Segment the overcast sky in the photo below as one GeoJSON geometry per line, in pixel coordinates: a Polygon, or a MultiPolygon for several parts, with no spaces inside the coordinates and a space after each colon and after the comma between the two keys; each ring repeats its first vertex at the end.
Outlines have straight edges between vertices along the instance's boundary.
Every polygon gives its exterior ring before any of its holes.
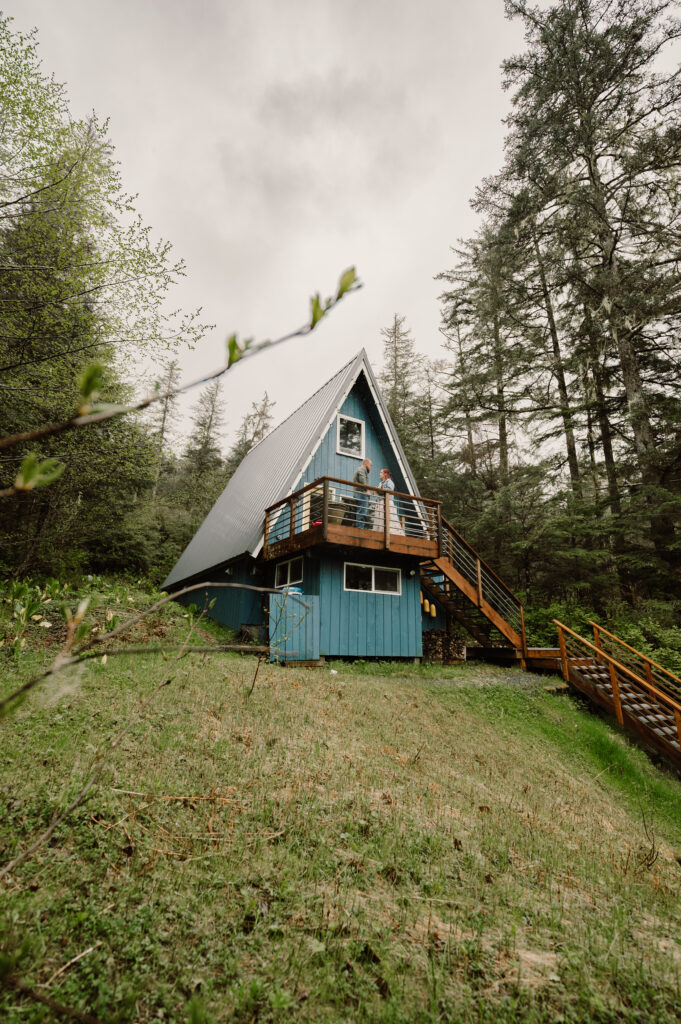
{"type": "Polygon", "coordinates": [[[396,312],[405,316],[419,349],[432,357],[440,356],[438,273],[452,265],[450,246],[473,231],[477,220],[467,204],[481,178],[500,169],[508,96],[501,90],[500,62],[523,46],[521,27],[504,19],[503,0],[129,0],[10,0],[4,8],[21,30],[37,27],[44,69],[66,84],[73,114],[80,116],[92,109],[108,118],[126,189],[139,194],[138,209],[157,235],[169,239],[188,266],[188,276],[172,297],[172,307],[203,307],[203,318],[217,326],[197,350],[180,358],[188,378],[220,365],[226,336],[272,338],[304,323],[313,290],[330,296],[342,271],[354,263],[365,288],[345,300],[313,334],[230,370],[223,387],[230,434],[252,401],[267,391],[276,404],[277,423],[364,346],[377,369],[383,352],[380,333],[396,312]]]}

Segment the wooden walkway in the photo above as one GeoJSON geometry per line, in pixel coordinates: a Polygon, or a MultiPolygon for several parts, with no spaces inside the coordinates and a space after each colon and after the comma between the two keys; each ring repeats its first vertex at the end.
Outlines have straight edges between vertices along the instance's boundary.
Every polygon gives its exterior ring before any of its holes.
{"type": "Polygon", "coordinates": [[[619,723],[681,767],[681,679],[624,642],[613,634],[592,622],[594,641],[587,640],[556,620],[560,647],[562,675],[565,680],[597,704],[615,715],[619,723]]]}

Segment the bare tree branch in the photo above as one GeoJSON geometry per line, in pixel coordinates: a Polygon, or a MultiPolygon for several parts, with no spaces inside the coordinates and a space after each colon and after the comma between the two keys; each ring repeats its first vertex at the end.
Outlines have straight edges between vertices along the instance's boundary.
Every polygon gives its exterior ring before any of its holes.
{"type": "Polygon", "coordinates": [[[253,345],[246,341],[243,347],[239,347],[235,335],[230,339],[228,363],[215,371],[180,387],[161,392],[156,392],[137,402],[124,406],[109,406],[96,411],[78,415],[58,423],[49,424],[35,429],[0,438],[0,449],[12,447],[29,441],[38,440],[70,430],[97,424],[128,413],[146,408],[153,403],[170,398],[221,377],[236,363],[294,338],[306,336],[312,332],[326,313],[341,301],[346,293],[357,290],[362,287],[361,282],[353,279],[353,283],[339,292],[335,298],[330,300],[321,314],[315,314],[314,309],[311,321],[299,328],[273,341],[266,340],[253,345]]]}

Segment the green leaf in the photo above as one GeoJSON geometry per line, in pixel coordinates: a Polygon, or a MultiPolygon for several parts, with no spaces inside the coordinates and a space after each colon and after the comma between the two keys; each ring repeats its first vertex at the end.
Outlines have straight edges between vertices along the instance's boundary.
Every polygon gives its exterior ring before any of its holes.
{"type": "Polygon", "coordinates": [[[228,368],[238,361],[242,358],[243,352],[238,342],[236,333],[234,334],[227,340],[228,358],[228,368]]]}
{"type": "Polygon", "coordinates": [[[312,330],[325,314],[325,310],[321,305],[319,293],[316,293],[311,300],[311,317],[310,328],[312,330]]]}
{"type": "Polygon", "coordinates": [[[74,640],[77,641],[82,639],[89,634],[89,624],[82,622],[76,629],[74,635],[74,640]]]}
{"type": "Polygon", "coordinates": [[[65,468],[64,464],[53,458],[41,460],[33,453],[24,458],[14,484],[16,489],[22,491],[28,491],[37,487],[49,485],[61,476],[65,468]]]}
{"type": "Polygon", "coordinates": [[[39,462],[38,457],[34,454],[29,454],[23,459],[19,473],[15,480],[14,485],[17,490],[29,490],[36,486],[39,462]]]}
{"type": "Polygon", "coordinates": [[[103,381],[104,368],[101,363],[97,362],[85,368],[80,376],[78,383],[79,392],[83,399],[87,401],[93,401],[102,385],[103,381]]]}
{"type": "Polygon", "coordinates": [[[340,279],[336,300],[336,301],[340,300],[345,293],[350,290],[357,280],[356,270],[354,266],[351,267],[343,273],[340,279]]]}

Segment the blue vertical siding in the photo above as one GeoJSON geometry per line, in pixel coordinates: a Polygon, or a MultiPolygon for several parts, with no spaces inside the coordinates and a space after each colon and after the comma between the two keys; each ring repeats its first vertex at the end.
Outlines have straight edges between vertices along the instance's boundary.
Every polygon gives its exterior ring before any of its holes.
{"type": "MultiPolygon", "coordinates": [[[[209,612],[209,616],[224,625],[237,630],[244,624],[263,624],[267,619],[267,595],[254,591],[235,588],[213,588],[207,587],[179,597],[177,602],[187,606],[193,603],[200,611],[209,601],[215,601],[209,612]]],[[[207,574],[206,582],[243,583],[249,586],[268,585],[263,582],[262,571],[259,566],[255,576],[251,571],[255,564],[251,559],[231,565],[231,574],[224,569],[214,570],[207,574]]]]}
{"type": "MultiPolygon", "coordinates": [[[[400,470],[393,449],[367,385],[360,377],[342,405],[340,413],[362,420],[365,425],[365,456],[373,462],[370,481],[373,486],[379,486],[379,469],[385,467],[390,470],[396,490],[406,492],[409,488],[400,470]]],[[[307,468],[293,489],[297,490],[306,482],[310,482],[320,477],[330,476],[351,481],[362,460],[337,453],[337,416],[332,422],[307,468]]]]}
{"type": "MultiPolygon", "coordinates": [[[[408,566],[402,566],[402,591],[401,596],[348,591],[344,590],[344,558],[325,557],[320,562],[320,654],[328,656],[372,657],[392,658],[403,657],[420,657],[422,653],[421,634],[421,615],[418,572],[410,578],[408,566]]],[[[353,552],[346,557],[348,561],[370,563],[360,552],[353,552]]],[[[374,564],[398,565],[383,560],[374,564]]]]}

